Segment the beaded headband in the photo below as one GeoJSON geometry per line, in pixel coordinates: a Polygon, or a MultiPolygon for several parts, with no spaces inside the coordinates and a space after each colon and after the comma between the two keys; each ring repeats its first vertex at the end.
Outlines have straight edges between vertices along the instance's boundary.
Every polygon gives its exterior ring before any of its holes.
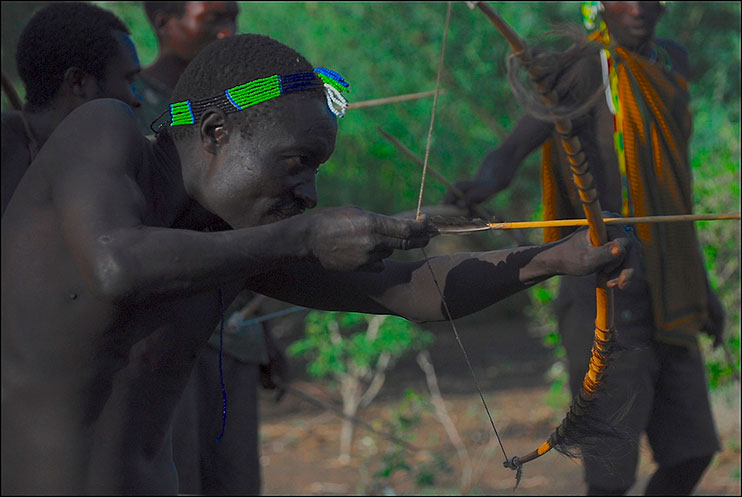
{"type": "Polygon", "coordinates": [[[195,101],[187,100],[170,104],[171,126],[188,125],[195,124],[205,109],[209,107],[216,107],[226,113],[236,112],[260,103],[292,92],[308,90],[316,88],[324,88],[329,110],[339,118],[344,116],[348,103],[342,92],[349,91],[349,85],[339,73],[325,68],[316,67],[313,72],[306,72],[283,75],[275,75],[254,80],[244,84],[225,90],[224,94],[195,101]]]}

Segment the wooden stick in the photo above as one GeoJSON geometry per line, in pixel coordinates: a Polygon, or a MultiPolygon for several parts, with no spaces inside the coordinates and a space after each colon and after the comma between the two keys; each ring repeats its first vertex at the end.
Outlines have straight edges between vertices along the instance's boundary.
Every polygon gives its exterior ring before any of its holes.
{"type": "MultiPolygon", "coordinates": [[[[487,223],[479,227],[469,227],[461,228],[442,226],[438,227],[442,234],[451,234],[473,232],[479,231],[494,230],[526,229],[556,227],[571,227],[588,225],[588,221],[584,219],[567,219],[563,220],[537,221],[505,222],[487,223]]],[[[741,217],[740,213],[728,213],[724,214],[669,215],[659,216],[604,218],[605,224],[646,224],[668,222],[686,222],[720,220],[739,220],[741,217]]]]}
{"type": "MultiPolygon", "coordinates": [[[[395,137],[379,127],[379,132],[399,150],[422,168],[424,163],[416,154],[410,150],[395,137]]],[[[427,169],[430,174],[440,181],[456,195],[459,199],[464,197],[463,192],[450,182],[434,168],[428,165],[427,169]]],[[[497,223],[503,223],[495,215],[487,211],[479,205],[475,204],[471,208],[474,213],[484,219],[490,221],[494,221],[497,223]]],[[[514,231],[511,235],[516,242],[521,246],[531,245],[520,232],[514,231]]]]}
{"type": "MultiPolygon", "coordinates": [[[[434,96],[435,90],[423,92],[381,98],[351,103],[348,104],[348,110],[365,108],[377,106],[411,100],[425,98],[434,96]]],[[[446,90],[442,89],[437,93],[442,94],[446,93],[446,90]]]]}

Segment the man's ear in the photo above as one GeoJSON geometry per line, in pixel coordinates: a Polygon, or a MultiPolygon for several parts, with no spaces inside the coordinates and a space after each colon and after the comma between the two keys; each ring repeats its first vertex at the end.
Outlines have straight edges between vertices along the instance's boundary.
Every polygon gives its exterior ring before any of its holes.
{"type": "Polygon", "coordinates": [[[91,100],[94,96],[90,94],[94,89],[92,85],[97,85],[97,79],[92,75],[74,66],[68,68],[65,72],[63,78],[63,85],[64,89],[67,93],[84,101],[91,100]]]}
{"type": "Polygon", "coordinates": [[[199,129],[201,145],[204,150],[213,155],[218,155],[221,150],[229,141],[233,128],[231,121],[223,111],[215,107],[206,110],[202,115],[199,121],[199,129]]]}

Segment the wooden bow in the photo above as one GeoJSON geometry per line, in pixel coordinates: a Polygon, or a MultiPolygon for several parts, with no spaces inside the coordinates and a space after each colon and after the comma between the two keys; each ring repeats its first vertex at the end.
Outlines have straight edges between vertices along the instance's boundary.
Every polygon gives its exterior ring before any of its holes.
{"type": "MultiPolygon", "coordinates": [[[[553,448],[564,445],[566,440],[572,437],[576,424],[594,398],[604,375],[610,346],[615,337],[613,291],[606,286],[607,276],[598,275],[596,283],[596,312],[594,342],[589,367],[584,379],[582,388],[570,407],[569,411],[562,422],[545,442],[535,450],[522,457],[515,457],[504,462],[505,466],[519,471],[523,464],[544,454],[553,448]]],[[[555,122],[555,127],[561,138],[561,142],[568,158],[573,180],[578,190],[588,224],[590,239],[594,246],[600,246],[608,242],[606,227],[604,223],[597,190],[579,139],[573,134],[572,123],[567,119],[560,119],[555,122]]],[[[507,40],[516,56],[524,54],[527,48],[526,44],[507,22],[490,6],[484,2],[470,2],[480,9],[507,40]]],[[[557,98],[553,91],[541,86],[534,74],[530,74],[546,104],[554,106],[557,102],[557,98]]]]}

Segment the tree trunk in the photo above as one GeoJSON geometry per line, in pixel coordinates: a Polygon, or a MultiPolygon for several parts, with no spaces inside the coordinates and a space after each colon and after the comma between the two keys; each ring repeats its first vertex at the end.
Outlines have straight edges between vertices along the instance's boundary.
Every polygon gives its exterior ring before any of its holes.
{"type": "MultiPolygon", "coordinates": [[[[360,392],[360,383],[358,379],[350,375],[347,375],[342,378],[340,386],[341,396],[343,400],[343,413],[347,416],[355,416],[357,412],[361,397],[360,392]]],[[[346,465],[350,460],[350,456],[354,427],[353,422],[346,418],[342,422],[340,441],[340,450],[339,461],[346,465]]]]}

